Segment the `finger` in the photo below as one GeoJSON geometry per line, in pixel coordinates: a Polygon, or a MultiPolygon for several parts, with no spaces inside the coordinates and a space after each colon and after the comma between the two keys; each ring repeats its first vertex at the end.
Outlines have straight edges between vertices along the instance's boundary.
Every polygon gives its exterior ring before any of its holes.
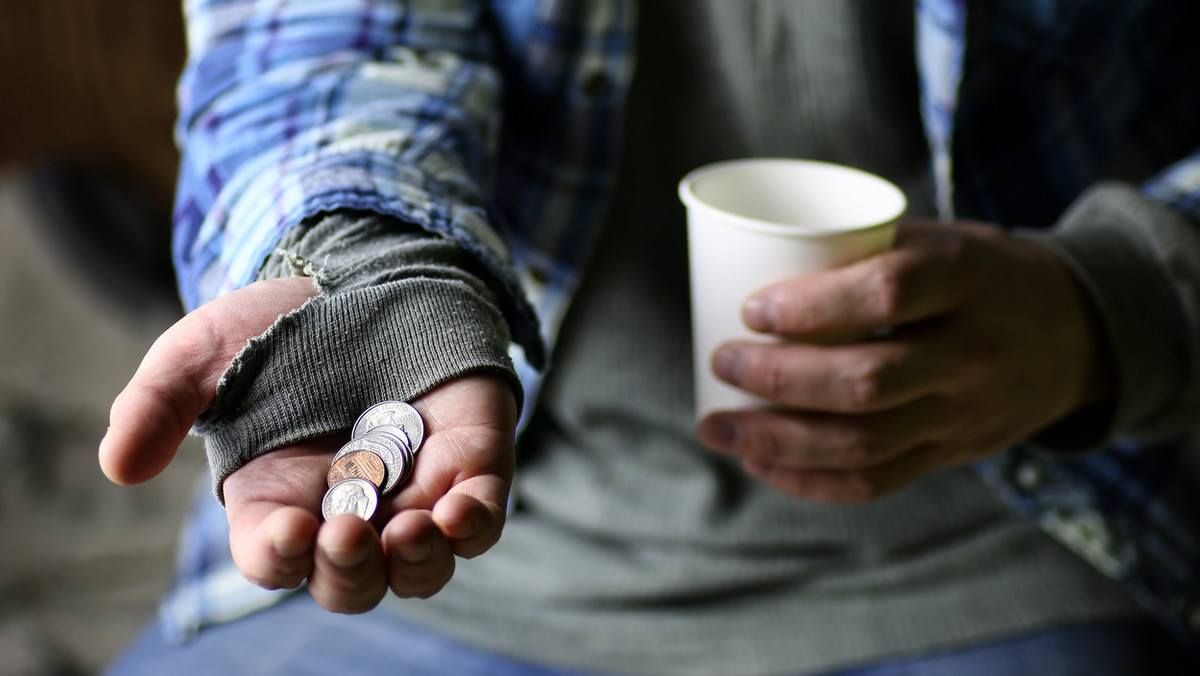
{"type": "Polygon", "coordinates": [[[256,502],[228,514],[230,521],[230,546],[234,562],[247,580],[266,589],[291,589],[299,586],[312,571],[313,554],[319,523],[315,516],[304,509],[263,502],[256,502]]]}
{"type": "Polygon", "coordinates": [[[100,445],[99,458],[102,470],[112,481],[122,484],[140,483],[157,475],[167,466],[198,416],[211,404],[218,380],[248,339],[267,329],[280,313],[296,308],[316,293],[310,279],[297,277],[260,282],[222,297],[188,314],[165,332],[153,344],[129,383],[116,398],[111,408],[109,429],[100,445]]]}
{"type": "Polygon", "coordinates": [[[337,437],[329,436],[267,453],[252,460],[226,478],[224,485],[225,506],[230,529],[229,541],[234,561],[245,577],[265,588],[293,588],[311,573],[319,522],[318,517],[329,459],[337,445],[337,437]]]}
{"type": "Polygon", "coordinates": [[[435,390],[417,403],[427,422],[428,436],[417,458],[412,479],[390,503],[393,513],[409,509],[428,510],[455,554],[470,557],[486,551],[497,541],[503,526],[514,469],[512,428],[516,419],[516,408],[507,384],[475,379],[471,388],[458,387],[435,390]],[[469,389],[473,394],[485,393],[463,402],[452,400],[469,389]],[[477,421],[482,412],[484,422],[477,421]]]}
{"type": "Polygon", "coordinates": [[[393,511],[416,509],[432,510],[437,503],[449,494],[461,494],[487,504],[505,505],[514,472],[511,436],[502,436],[491,429],[477,427],[432,432],[416,457],[412,477],[391,502],[393,511]]]}
{"type": "Polygon", "coordinates": [[[855,335],[893,327],[938,315],[954,307],[963,292],[959,285],[950,283],[951,269],[944,257],[932,255],[924,246],[898,248],[841,268],[814,273],[775,284],[752,295],[743,308],[743,320],[751,330],[795,337],[834,336],[855,335]]]}
{"type": "Polygon", "coordinates": [[[215,386],[209,387],[208,370],[224,369],[228,362],[216,363],[221,350],[219,334],[202,325],[202,316],[189,315],[170,328],[154,343],[130,381],[112,403],[108,430],[100,445],[99,457],[102,470],[109,479],[120,484],[134,484],[150,479],[168,465],[196,419],[210,404],[215,386]]]}
{"type": "Polygon", "coordinates": [[[451,550],[456,555],[468,558],[484,553],[499,540],[506,517],[505,510],[502,505],[477,499],[466,492],[456,492],[449,494],[437,503],[432,513],[433,520],[449,542],[451,550]]]}
{"type": "Polygon", "coordinates": [[[939,446],[931,444],[911,451],[881,465],[855,470],[797,469],[753,461],[745,461],[742,465],[748,474],[785,493],[811,500],[830,503],[862,504],[876,500],[901,490],[925,474],[941,466],[944,452],[939,446]]]}
{"type": "Polygon", "coordinates": [[[428,598],[441,589],[452,577],[455,566],[454,556],[446,539],[428,511],[420,510],[409,510],[395,515],[384,528],[382,538],[386,559],[388,583],[395,595],[406,598],[428,598]]]}
{"type": "Polygon", "coordinates": [[[381,541],[373,526],[355,515],[341,514],[323,524],[317,534],[313,571],[309,578],[308,591],[317,603],[331,612],[358,613],[372,609],[382,600],[387,590],[386,569],[381,541]]]}
{"type": "Polygon", "coordinates": [[[922,327],[905,331],[889,338],[841,345],[815,345],[800,343],[762,343],[735,341],[721,346],[713,355],[712,371],[724,381],[771,401],[794,408],[834,412],[871,412],[895,407],[933,393],[948,390],[963,376],[955,352],[947,348],[952,336],[933,327],[922,327]]]}
{"type": "Polygon", "coordinates": [[[499,539],[506,517],[507,496],[511,482],[512,471],[505,460],[501,460],[498,467],[482,470],[477,466],[472,470],[485,472],[474,476],[448,465],[456,456],[427,454],[421,451],[412,483],[401,491],[391,504],[393,513],[414,509],[430,511],[434,523],[454,554],[470,558],[485,552],[499,539]]]}
{"type": "Polygon", "coordinates": [[[945,406],[938,398],[928,398],[912,404],[873,414],[849,415],[800,412],[781,410],[756,410],[714,413],[702,420],[697,432],[701,443],[719,453],[740,458],[744,461],[793,469],[831,469],[848,470],[865,469],[884,464],[914,448],[940,439],[946,433],[936,424],[945,406]]]}

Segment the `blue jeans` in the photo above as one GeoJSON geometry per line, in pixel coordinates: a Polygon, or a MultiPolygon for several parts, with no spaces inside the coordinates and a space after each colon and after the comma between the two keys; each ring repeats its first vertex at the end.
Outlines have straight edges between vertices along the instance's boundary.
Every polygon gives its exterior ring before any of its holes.
{"type": "MultiPolygon", "coordinates": [[[[339,615],[322,610],[308,595],[300,592],[277,606],[251,616],[204,630],[192,641],[179,646],[167,643],[153,625],[110,667],[109,676],[160,676],[164,674],[245,674],[249,675],[410,674],[417,676],[585,676],[579,672],[564,671],[526,663],[468,646],[440,634],[410,624],[391,612],[377,610],[363,615],[339,615]]],[[[825,676],[1179,676],[1199,674],[1196,664],[1185,665],[1186,656],[1154,625],[1107,624],[1054,630],[957,651],[832,672],[825,676]]]]}

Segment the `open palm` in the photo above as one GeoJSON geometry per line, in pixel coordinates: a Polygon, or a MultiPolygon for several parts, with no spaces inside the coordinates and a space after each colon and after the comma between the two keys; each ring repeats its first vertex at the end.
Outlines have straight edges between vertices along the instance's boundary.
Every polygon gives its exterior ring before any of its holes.
{"type": "MultiPolygon", "coordinates": [[[[329,463],[345,436],[311,439],[261,455],[230,475],[223,483],[233,557],[240,570],[250,580],[267,588],[292,588],[307,579],[310,593],[323,607],[340,612],[361,612],[376,606],[389,589],[400,596],[428,596],[439,590],[453,575],[455,556],[473,557],[487,550],[500,537],[513,471],[513,433],[517,415],[515,398],[508,384],[496,375],[465,375],[438,386],[412,402],[425,419],[427,435],[410,481],[383,500],[372,524],[347,514],[322,523],[319,510],[329,463]]],[[[188,314],[156,341],[128,385],[113,402],[109,430],[100,447],[100,463],[107,477],[120,484],[134,484],[150,479],[167,466],[196,418],[211,404],[219,378],[246,341],[268,329],[280,315],[297,308],[317,293],[309,278],[295,277],[259,282],[219,298],[188,314]]]]}

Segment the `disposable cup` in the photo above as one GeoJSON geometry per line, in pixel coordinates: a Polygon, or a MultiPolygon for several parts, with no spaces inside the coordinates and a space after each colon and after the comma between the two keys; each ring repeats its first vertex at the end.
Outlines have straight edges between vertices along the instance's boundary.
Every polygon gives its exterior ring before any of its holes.
{"type": "Polygon", "coordinates": [[[678,193],[687,210],[695,382],[695,407],[697,420],[714,411],[762,406],[770,403],[717,379],[710,366],[713,353],[723,342],[745,337],[763,341],[779,339],[751,332],[741,320],[742,305],[754,292],[779,281],[852,263],[890,249],[893,243],[896,223],[907,207],[905,196],[895,185],[870,173],[840,165],[795,159],[755,158],[715,163],[694,170],[681,180],[678,193]]]}

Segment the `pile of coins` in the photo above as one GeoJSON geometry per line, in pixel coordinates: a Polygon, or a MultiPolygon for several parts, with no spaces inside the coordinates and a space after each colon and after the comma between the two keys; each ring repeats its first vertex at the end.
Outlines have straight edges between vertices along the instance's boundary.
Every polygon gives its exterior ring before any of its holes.
{"type": "Polygon", "coordinates": [[[360,415],[353,427],[350,441],[339,449],[333,459],[327,477],[328,489],[322,501],[322,513],[326,520],[345,513],[355,514],[365,520],[370,520],[378,507],[380,496],[388,493],[406,481],[412,473],[415,456],[422,444],[425,432],[423,420],[417,410],[408,403],[397,401],[388,401],[374,405],[360,415]]]}

